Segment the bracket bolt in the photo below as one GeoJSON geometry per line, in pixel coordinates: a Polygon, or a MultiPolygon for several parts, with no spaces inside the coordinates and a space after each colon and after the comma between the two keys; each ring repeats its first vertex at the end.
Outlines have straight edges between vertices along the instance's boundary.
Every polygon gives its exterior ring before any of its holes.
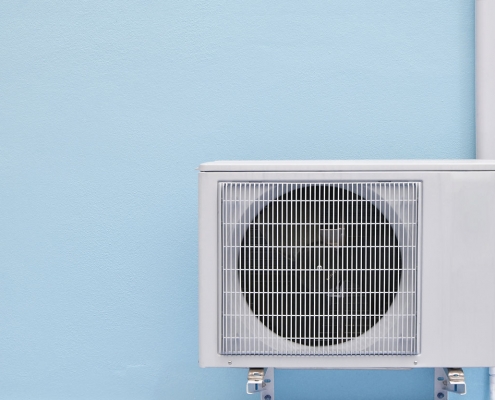
{"type": "Polygon", "coordinates": [[[445,397],[444,393],[440,392],[437,394],[437,398],[439,399],[443,399],[445,397]]]}
{"type": "Polygon", "coordinates": [[[228,361],[228,365],[232,365],[232,361],[228,361]]]}
{"type": "Polygon", "coordinates": [[[414,361],[414,365],[417,365],[418,363],[418,361],[414,361]]]}
{"type": "Polygon", "coordinates": [[[264,398],[264,400],[271,400],[272,399],[271,395],[265,395],[264,398]]]}

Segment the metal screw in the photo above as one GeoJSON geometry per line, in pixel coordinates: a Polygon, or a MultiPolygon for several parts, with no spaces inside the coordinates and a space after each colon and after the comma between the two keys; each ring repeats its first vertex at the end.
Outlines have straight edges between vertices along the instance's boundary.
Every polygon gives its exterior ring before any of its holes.
{"type": "Polygon", "coordinates": [[[264,400],[271,400],[272,399],[271,395],[265,395],[264,398],[264,400]]]}
{"type": "Polygon", "coordinates": [[[437,394],[437,398],[439,399],[443,399],[445,397],[444,393],[440,392],[437,394]]]}
{"type": "Polygon", "coordinates": [[[232,361],[228,361],[228,365],[232,365],[232,361]]]}
{"type": "Polygon", "coordinates": [[[418,361],[414,361],[414,365],[417,365],[418,363],[418,361]]]}

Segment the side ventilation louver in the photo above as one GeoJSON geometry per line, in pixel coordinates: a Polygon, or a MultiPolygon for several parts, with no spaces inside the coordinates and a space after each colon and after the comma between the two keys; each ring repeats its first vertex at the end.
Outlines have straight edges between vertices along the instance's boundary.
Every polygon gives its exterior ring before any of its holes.
{"type": "Polygon", "coordinates": [[[248,182],[220,183],[221,199],[222,319],[220,353],[227,355],[413,355],[419,352],[417,291],[418,217],[421,182],[256,183],[248,182]]]}

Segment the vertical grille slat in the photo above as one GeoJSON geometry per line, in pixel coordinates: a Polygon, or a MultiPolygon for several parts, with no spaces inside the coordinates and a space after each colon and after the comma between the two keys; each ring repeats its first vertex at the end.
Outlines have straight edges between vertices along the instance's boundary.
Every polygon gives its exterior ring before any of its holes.
{"type": "Polygon", "coordinates": [[[220,354],[233,355],[411,355],[419,353],[417,292],[418,250],[418,209],[420,200],[421,182],[314,182],[308,183],[286,182],[222,182],[221,187],[221,233],[222,293],[220,354]]]}

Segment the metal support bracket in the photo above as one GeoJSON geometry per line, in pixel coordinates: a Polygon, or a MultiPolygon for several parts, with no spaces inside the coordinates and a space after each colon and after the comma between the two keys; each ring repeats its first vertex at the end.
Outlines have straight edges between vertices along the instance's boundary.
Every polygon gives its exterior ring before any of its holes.
{"type": "Polygon", "coordinates": [[[250,394],[260,393],[261,400],[274,400],[274,368],[250,368],[248,372],[248,376],[246,388],[247,393],[250,394]]]}
{"type": "Polygon", "coordinates": [[[463,370],[460,368],[435,368],[434,398],[435,399],[439,399],[448,400],[448,393],[450,392],[463,395],[466,394],[466,386],[464,374],[463,370]]]}

